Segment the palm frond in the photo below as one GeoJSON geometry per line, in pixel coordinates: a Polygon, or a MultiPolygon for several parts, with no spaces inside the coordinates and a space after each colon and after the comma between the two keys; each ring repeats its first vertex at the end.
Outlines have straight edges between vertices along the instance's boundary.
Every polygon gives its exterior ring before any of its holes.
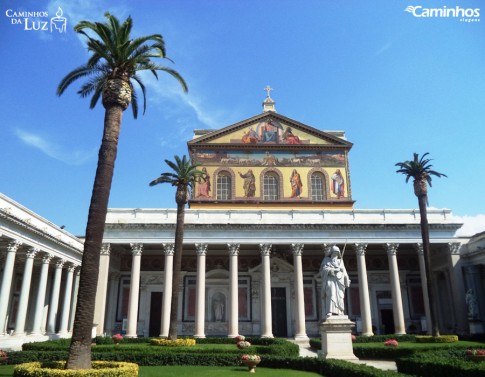
{"type": "Polygon", "coordinates": [[[105,85],[106,81],[115,78],[129,81],[132,88],[132,96],[131,101],[133,116],[137,119],[138,113],[138,97],[134,88],[135,81],[141,90],[143,98],[143,114],[146,110],[146,88],[137,72],[148,70],[158,79],[157,71],[164,71],[176,79],[181,85],[183,90],[187,92],[188,88],[186,83],[179,73],[172,69],[155,64],[153,59],[167,59],[164,40],[161,34],[153,34],[132,39],[131,34],[133,23],[130,16],[122,23],[114,16],[107,12],[105,22],[92,22],[84,20],[79,22],[74,28],[76,32],[86,37],[88,50],[90,55],[86,64],[79,67],[67,74],[61,81],[57,88],[57,95],[62,95],[67,88],[75,81],[83,78],[93,76],[82,85],[78,92],[83,97],[93,96],[90,102],[90,108],[95,107],[102,95],[101,85],[105,85]]]}

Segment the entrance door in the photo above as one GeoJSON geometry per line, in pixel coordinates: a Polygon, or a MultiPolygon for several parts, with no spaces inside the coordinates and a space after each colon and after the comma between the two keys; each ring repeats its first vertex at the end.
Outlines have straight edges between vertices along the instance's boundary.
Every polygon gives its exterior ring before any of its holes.
{"type": "Polygon", "coordinates": [[[150,311],[149,334],[150,337],[158,337],[161,332],[161,322],[162,296],[162,292],[152,292],[151,295],[150,311]]]}
{"type": "Polygon", "coordinates": [[[286,298],[286,288],[271,288],[271,297],[272,323],[273,335],[276,337],[288,337],[287,324],[286,298]]]}
{"type": "Polygon", "coordinates": [[[393,310],[391,309],[382,309],[380,310],[381,316],[381,322],[384,329],[383,332],[385,334],[394,334],[395,332],[394,321],[393,314],[393,310]]]}

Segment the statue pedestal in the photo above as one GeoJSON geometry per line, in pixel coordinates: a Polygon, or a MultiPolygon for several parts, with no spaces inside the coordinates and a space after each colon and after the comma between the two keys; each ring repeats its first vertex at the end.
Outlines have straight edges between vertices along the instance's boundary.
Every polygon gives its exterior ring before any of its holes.
{"type": "Polygon", "coordinates": [[[483,322],[480,320],[473,319],[469,319],[469,329],[470,335],[479,334],[483,334],[484,332],[483,322]]]}
{"type": "Polygon", "coordinates": [[[354,322],[350,321],[347,315],[340,316],[331,316],[319,325],[321,335],[322,345],[322,350],[319,352],[319,356],[328,359],[357,360],[359,359],[353,354],[351,329],[354,325],[354,322]]]}

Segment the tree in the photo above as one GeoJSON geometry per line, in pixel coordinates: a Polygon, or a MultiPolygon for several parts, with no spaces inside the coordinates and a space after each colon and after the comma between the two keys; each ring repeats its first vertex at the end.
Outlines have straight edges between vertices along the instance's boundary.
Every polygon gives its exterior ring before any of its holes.
{"type": "Polygon", "coordinates": [[[436,337],[440,335],[437,319],[437,314],[432,283],[433,277],[430,273],[431,260],[430,253],[429,227],[427,217],[427,209],[428,201],[427,190],[428,192],[427,184],[432,187],[432,176],[441,177],[446,177],[446,175],[438,172],[431,169],[430,159],[426,159],[427,153],[423,154],[420,159],[418,153],[414,153],[414,160],[394,164],[400,168],[395,172],[405,174],[407,183],[411,177],[414,179],[414,192],[418,199],[421,223],[420,221],[423,247],[425,270],[427,278],[427,284],[430,309],[430,319],[432,330],[432,336],[436,337]]]}
{"type": "Polygon", "coordinates": [[[150,182],[150,187],[162,183],[169,183],[177,188],[175,196],[175,200],[177,205],[177,211],[174,252],[174,262],[172,282],[172,296],[171,303],[169,332],[168,336],[170,340],[177,340],[178,302],[183,249],[184,229],[185,206],[188,201],[190,190],[192,190],[195,184],[199,179],[206,180],[207,178],[206,173],[197,169],[200,165],[194,164],[184,155],[181,160],[176,154],[175,159],[175,163],[165,159],[165,163],[174,171],[162,173],[160,177],[150,182]]]}
{"type": "Polygon", "coordinates": [[[58,97],[76,80],[88,78],[77,93],[83,98],[91,95],[90,108],[94,108],[101,96],[105,111],[103,135],[98,157],[98,162],[88,215],[81,269],[79,291],[71,344],[67,364],[67,369],[91,369],[91,335],[93,323],[96,291],[98,278],[100,253],[112,180],[123,111],[131,104],[134,118],[138,116],[138,103],[134,83],[141,89],[143,96],[143,107],[144,113],[146,108],[146,89],[138,73],[142,71],[149,71],[158,79],[157,71],[163,71],[174,77],[181,85],[184,91],[188,90],[185,81],[176,71],[153,62],[154,58],[167,58],[163,37],[157,34],[131,39],[132,20],[129,16],[122,24],[111,14],[105,13],[107,21],[103,23],[98,22],[80,21],[73,30],[87,38],[87,47],[91,55],[87,63],[68,73],[58,85],[57,92],[58,97]]]}

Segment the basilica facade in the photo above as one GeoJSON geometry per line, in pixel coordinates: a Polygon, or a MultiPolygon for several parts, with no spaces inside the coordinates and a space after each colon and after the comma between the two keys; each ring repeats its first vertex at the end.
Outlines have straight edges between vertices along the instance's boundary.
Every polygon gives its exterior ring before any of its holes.
{"type": "MultiPolygon", "coordinates": [[[[356,209],[352,193],[349,155],[352,145],[341,131],[324,131],[276,113],[274,103],[268,94],[261,114],[217,130],[196,130],[188,146],[189,155],[207,175],[208,179],[197,182],[186,210],[181,284],[180,289],[178,334],[195,337],[248,335],[302,339],[317,336],[322,319],[320,267],[326,248],[339,245],[351,282],[345,297],[346,313],[356,323],[355,332],[363,335],[419,333],[429,333],[429,305],[418,209],[356,209]]],[[[176,209],[149,208],[113,209],[108,212],[101,258],[93,333],[100,335],[120,332],[130,337],[168,335],[171,300],[176,209]]],[[[0,237],[0,251],[4,254],[0,303],[0,320],[3,326],[0,342],[37,336],[68,336],[72,323],[82,242],[3,196],[0,237]],[[11,210],[17,206],[23,211],[11,210]]],[[[428,213],[430,232],[433,285],[437,293],[439,325],[442,332],[465,334],[483,330],[484,262],[479,246],[482,239],[456,238],[455,233],[460,227],[448,209],[430,209],[428,213]],[[465,294],[471,292],[475,297],[473,313],[465,294]]]]}

